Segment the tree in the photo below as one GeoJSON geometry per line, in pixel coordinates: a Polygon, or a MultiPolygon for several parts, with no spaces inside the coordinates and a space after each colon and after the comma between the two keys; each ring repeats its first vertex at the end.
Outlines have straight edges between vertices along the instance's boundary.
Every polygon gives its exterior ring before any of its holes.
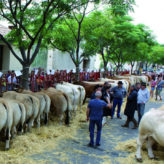
{"type": "Polygon", "coordinates": [[[73,9],[83,4],[83,1],[71,0],[42,0],[36,1],[28,0],[24,1],[18,0],[0,0],[0,17],[6,20],[11,24],[12,28],[11,32],[6,36],[0,34],[0,38],[8,47],[17,60],[20,62],[23,68],[23,75],[22,86],[27,89],[28,87],[28,78],[29,68],[32,63],[37,55],[43,39],[46,34],[53,26],[53,25],[58,19],[67,14],[73,9]],[[20,52],[21,56],[18,55],[12,46],[12,45],[16,46],[20,52]]]}
{"type": "Polygon", "coordinates": [[[104,77],[107,71],[107,67],[109,60],[109,56],[106,56],[105,54],[105,50],[109,45],[109,43],[112,43],[113,39],[113,32],[112,34],[113,25],[111,19],[110,21],[111,11],[109,10],[105,12],[96,11],[92,13],[87,17],[86,21],[85,30],[84,28],[85,34],[85,40],[84,51],[86,54],[90,52],[91,52],[94,54],[99,53],[101,56],[103,61],[104,73],[104,77]]]}
{"type": "Polygon", "coordinates": [[[164,65],[164,45],[156,44],[156,45],[152,47],[152,50],[150,54],[149,52],[148,58],[149,59],[147,59],[149,64],[155,64],[164,65]]]}
{"type": "MultiPolygon", "coordinates": [[[[98,48],[90,44],[86,39],[87,39],[91,40],[87,37],[87,35],[91,36],[89,33],[90,29],[89,31],[85,26],[89,27],[89,28],[93,25],[92,21],[87,21],[88,19],[88,7],[89,3],[94,2],[98,3],[100,1],[86,0],[85,1],[85,5],[81,8],[72,11],[71,15],[70,15],[57,25],[59,28],[57,31],[53,30],[53,36],[51,32],[52,37],[48,37],[49,43],[50,41],[53,46],[53,47],[60,50],[64,52],[68,52],[71,57],[72,60],[76,67],[76,79],[79,80],[79,66],[85,58],[95,54],[98,49],[98,48]],[[80,48],[82,51],[81,55],[80,53],[80,48]]],[[[130,6],[130,5],[129,1],[123,0],[122,1],[118,0],[109,0],[108,3],[109,4],[113,6],[127,4],[126,8],[130,6]],[[116,2],[118,3],[113,3],[116,2]]],[[[105,65],[107,65],[107,62],[105,62],[105,65]]],[[[93,30],[93,26],[91,29],[93,30]]]]}
{"type": "Polygon", "coordinates": [[[53,30],[53,34],[52,32],[47,39],[50,44],[55,48],[63,52],[67,52],[70,56],[72,60],[75,65],[76,69],[76,80],[79,81],[80,64],[82,63],[84,59],[88,54],[83,53],[83,48],[83,44],[85,44],[84,37],[84,32],[83,30],[84,26],[83,24],[85,20],[85,18],[89,11],[88,10],[88,5],[91,4],[92,1],[94,4],[99,2],[100,1],[86,0],[85,1],[85,6],[84,4],[81,8],[77,8],[72,11],[71,14],[66,17],[65,16],[63,20],[57,22],[55,29],[53,30]],[[80,52],[80,48],[81,50],[82,52],[80,52]]]}

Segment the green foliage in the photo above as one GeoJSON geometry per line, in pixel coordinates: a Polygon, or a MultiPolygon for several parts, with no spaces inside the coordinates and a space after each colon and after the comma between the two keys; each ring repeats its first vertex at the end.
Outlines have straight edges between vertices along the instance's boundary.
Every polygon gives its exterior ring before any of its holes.
{"type": "Polygon", "coordinates": [[[36,68],[40,67],[45,69],[46,71],[47,65],[47,59],[48,55],[47,57],[48,52],[47,49],[40,49],[37,56],[36,57],[33,62],[31,66],[31,68],[36,68]]]}

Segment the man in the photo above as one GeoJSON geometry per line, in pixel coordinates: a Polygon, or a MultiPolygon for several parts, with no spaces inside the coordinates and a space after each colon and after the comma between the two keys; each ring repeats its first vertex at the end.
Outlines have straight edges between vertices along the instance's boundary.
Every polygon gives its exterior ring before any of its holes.
{"type": "Polygon", "coordinates": [[[141,85],[138,81],[136,84],[137,93],[141,87],[141,85]]]}
{"type": "Polygon", "coordinates": [[[101,131],[102,127],[103,108],[106,107],[110,107],[111,105],[104,102],[105,101],[103,101],[99,99],[103,96],[102,95],[101,91],[98,91],[95,93],[96,99],[94,99],[90,100],[89,105],[88,103],[87,114],[86,112],[87,116],[87,122],[88,120],[90,121],[89,125],[90,137],[90,144],[89,142],[88,146],[93,147],[94,145],[94,134],[95,124],[97,127],[97,133],[96,142],[96,146],[100,146],[101,131]]]}
{"type": "Polygon", "coordinates": [[[164,83],[164,79],[163,81],[161,76],[159,76],[157,81],[156,94],[156,101],[159,95],[160,101],[162,101],[162,99],[161,94],[164,83]]]}
{"type": "Polygon", "coordinates": [[[127,91],[126,90],[123,86],[123,85],[122,81],[119,81],[118,84],[118,86],[117,86],[113,88],[112,88],[111,92],[113,95],[113,99],[114,97],[113,102],[112,114],[111,118],[113,119],[115,113],[115,109],[117,105],[118,106],[117,113],[117,118],[120,119],[121,119],[120,113],[121,107],[123,100],[123,99],[126,95],[127,91]]]}
{"type": "Polygon", "coordinates": [[[104,84],[102,88],[102,93],[103,95],[105,91],[106,93],[106,87],[107,87],[111,86],[109,82],[104,82],[104,84]]]}
{"type": "Polygon", "coordinates": [[[95,94],[97,91],[101,91],[102,87],[98,84],[94,87],[94,91],[91,96],[91,99],[95,99],[96,98],[95,94]]]}
{"type": "Polygon", "coordinates": [[[148,101],[150,97],[150,93],[148,89],[146,87],[146,83],[143,83],[142,82],[141,87],[138,92],[137,101],[138,115],[138,124],[139,124],[142,117],[143,116],[146,102],[148,101]]]}

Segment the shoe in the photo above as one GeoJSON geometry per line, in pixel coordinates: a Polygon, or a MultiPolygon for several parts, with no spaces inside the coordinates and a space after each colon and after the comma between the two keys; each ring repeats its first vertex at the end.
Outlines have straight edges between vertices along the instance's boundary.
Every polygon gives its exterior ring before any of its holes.
{"type": "Polygon", "coordinates": [[[90,143],[86,146],[90,147],[94,147],[94,145],[90,143]]]}
{"type": "Polygon", "coordinates": [[[128,129],[129,126],[125,124],[120,126],[125,127],[127,127],[128,129]]]}
{"type": "Polygon", "coordinates": [[[137,129],[138,127],[139,126],[135,126],[131,129],[137,129]]]}
{"type": "Polygon", "coordinates": [[[121,119],[123,118],[119,116],[119,117],[116,118],[121,119]]]}
{"type": "Polygon", "coordinates": [[[96,147],[100,146],[100,144],[96,144],[96,147]]]}
{"type": "Polygon", "coordinates": [[[113,116],[111,116],[111,119],[113,119],[113,116]]]}

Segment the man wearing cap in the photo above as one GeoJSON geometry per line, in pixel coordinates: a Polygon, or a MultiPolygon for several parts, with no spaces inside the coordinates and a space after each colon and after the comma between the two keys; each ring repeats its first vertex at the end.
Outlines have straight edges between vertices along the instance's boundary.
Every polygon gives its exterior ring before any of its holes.
{"type": "Polygon", "coordinates": [[[90,139],[90,144],[89,142],[88,146],[93,147],[94,145],[94,134],[95,124],[97,127],[97,133],[96,142],[96,146],[100,146],[101,131],[102,127],[103,108],[105,107],[109,107],[110,109],[111,105],[109,104],[108,104],[102,100],[100,100],[102,96],[102,95],[101,91],[96,91],[95,96],[97,98],[90,100],[90,101],[88,105],[87,111],[86,116],[87,114],[87,121],[89,120],[90,122],[89,123],[90,139]]]}
{"type": "Polygon", "coordinates": [[[123,86],[123,85],[122,81],[119,81],[118,83],[118,87],[117,85],[116,87],[112,88],[111,92],[113,95],[113,99],[114,97],[113,102],[112,114],[111,118],[113,119],[115,113],[115,109],[117,105],[118,106],[117,113],[117,118],[120,119],[121,119],[120,114],[121,107],[123,100],[123,99],[126,95],[127,91],[126,90],[123,86]]]}
{"type": "Polygon", "coordinates": [[[142,117],[144,113],[145,105],[145,103],[149,100],[150,96],[150,92],[149,91],[146,87],[146,83],[142,83],[141,86],[141,87],[138,92],[137,101],[138,115],[138,124],[139,124],[142,117]]]}

